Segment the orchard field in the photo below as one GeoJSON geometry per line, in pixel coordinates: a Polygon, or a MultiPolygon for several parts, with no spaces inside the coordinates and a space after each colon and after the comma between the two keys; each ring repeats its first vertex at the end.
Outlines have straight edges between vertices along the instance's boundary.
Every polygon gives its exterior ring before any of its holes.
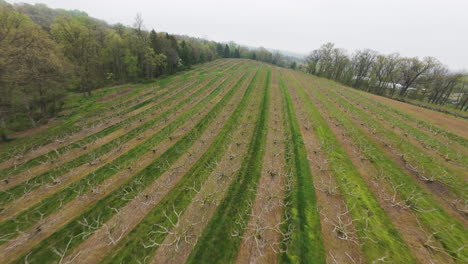
{"type": "Polygon", "coordinates": [[[77,96],[68,99],[71,107],[49,126],[0,146],[0,263],[418,263],[468,263],[468,183],[468,121],[429,110],[354,90],[338,83],[303,73],[250,60],[236,59],[220,59],[145,85],[126,85],[97,90],[89,99],[77,96]]]}

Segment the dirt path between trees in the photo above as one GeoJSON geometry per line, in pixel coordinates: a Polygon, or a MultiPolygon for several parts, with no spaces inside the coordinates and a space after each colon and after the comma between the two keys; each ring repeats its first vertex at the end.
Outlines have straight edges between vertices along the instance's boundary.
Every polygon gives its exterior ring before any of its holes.
{"type": "MultiPolygon", "coordinates": [[[[445,254],[429,250],[424,244],[428,239],[428,231],[422,228],[416,215],[410,210],[406,210],[393,206],[391,202],[394,194],[390,185],[385,181],[379,177],[380,173],[372,164],[370,161],[364,158],[365,156],[355,144],[353,140],[348,136],[346,131],[342,126],[336,125],[330,115],[321,102],[315,99],[311,91],[307,88],[306,91],[312,99],[340,144],[343,148],[350,158],[354,166],[366,182],[369,188],[375,196],[387,215],[388,215],[400,234],[403,240],[408,246],[413,256],[421,263],[452,263],[445,254]]],[[[442,246],[437,243],[437,246],[442,246]]]]}
{"type": "MultiPolygon", "coordinates": [[[[300,126],[310,166],[314,184],[316,188],[317,204],[320,211],[320,217],[322,232],[324,246],[328,263],[359,263],[365,260],[360,248],[360,243],[347,206],[342,197],[339,189],[334,177],[328,168],[328,160],[313,130],[311,124],[315,121],[310,119],[304,107],[303,99],[298,94],[292,83],[288,82],[287,84],[293,100],[300,126]]],[[[317,108],[317,102],[313,101],[314,104],[317,108]]],[[[289,75],[289,72],[284,73],[289,75]]]]}
{"type": "MultiPolygon", "coordinates": [[[[211,108],[217,100],[220,100],[226,91],[221,93],[202,110],[196,115],[168,137],[168,138],[158,144],[156,148],[156,153],[150,151],[137,161],[132,164],[132,170],[121,170],[115,175],[107,179],[89,192],[84,194],[70,202],[66,207],[44,219],[39,223],[34,225],[25,232],[21,233],[18,237],[0,247],[0,252],[3,252],[3,257],[7,259],[24,254],[39,242],[48,237],[54,232],[82,213],[85,210],[98,201],[104,198],[139,171],[148,165],[170,147],[181,137],[195,125],[211,108]]],[[[215,83],[212,87],[218,87],[215,83]]],[[[135,214],[129,215],[133,218],[135,214]]]]}
{"type": "Polygon", "coordinates": [[[258,184],[256,197],[253,203],[250,219],[240,245],[236,263],[276,263],[277,259],[276,251],[279,252],[279,232],[282,215],[284,196],[284,179],[286,171],[284,166],[285,154],[285,134],[283,109],[281,96],[281,92],[279,88],[278,69],[274,68],[272,70],[271,96],[269,109],[270,111],[268,122],[268,131],[265,152],[263,161],[261,177],[258,184]]]}
{"type": "MultiPolygon", "coordinates": [[[[150,211],[155,206],[164,198],[191,167],[203,154],[215,138],[232,112],[235,108],[240,100],[246,88],[245,83],[242,88],[237,91],[234,98],[212,123],[206,131],[196,143],[165,172],[154,183],[149,186],[133,200],[123,208],[101,228],[75,249],[65,260],[76,259],[77,263],[92,263],[97,262],[105,256],[121,238],[127,235],[150,211]]],[[[247,83],[251,80],[252,74],[248,79],[247,83]]]]}
{"type": "Polygon", "coordinates": [[[219,205],[223,199],[230,185],[235,178],[237,172],[240,168],[248,148],[250,140],[253,135],[253,131],[255,126],[255,120],[257,117],[259,98],[258,94],[260,89],[256,89],[252,95],[253,100],[249,102],[237,128],[235,130],[223,156],[201,187],[193,186],[199,190],[178,221],[180,224],[171,230],[171,233],[167,235],[162,244],[156,251],[155,255],[152,259],[150,263],[173,264],[182,263],[186,261],[196,243],[219,205]],[[177,237],[179,233],[185,233],[189,239],[180,241],[180,243],[172,243],[177,237]]]}
{"type": "Polygon", "coordinates": [[[465,138],[468,138],[468,121],[463,119],[454,117],[449,115],[438,112],[420,107],[409,104],[384,97],[362,92],[359,92],[364,96],[370,97],[375,100],[405,112],[417,118],[426,122],[431,123],[437,126],[459,135],[465,138]]]}
{"type": "MultiPolygon", "coordinates": [[[[45,184],[19,198],[4,206],[4,210],[0,214],[0,222],[10,218],[20,213],[39,201],[61,190],[70,184],[79,180],[87,175],[111,162],[126,152],[140,144],[145,140],[158,132],[178,117],[183,114],[183,112],[202,99],[219,85],[225,79],[221,79],[196,98],[190,103],[179,109],[165,120],[160,121],[157,125],[134,138],[122,145],[117,147],[104,155],[96,158],[98,162],[92,166],[87,163],[75,168],[69,172],[62,175],[55,180],[56,184],[45,184]]],[[[180,101],[191,96],[192,92],[187,94],[187,95],[180,99],[180,101]]],[[[167,109],[173,106],[173,104],[160,109],[162,111],[167,109]]]]}

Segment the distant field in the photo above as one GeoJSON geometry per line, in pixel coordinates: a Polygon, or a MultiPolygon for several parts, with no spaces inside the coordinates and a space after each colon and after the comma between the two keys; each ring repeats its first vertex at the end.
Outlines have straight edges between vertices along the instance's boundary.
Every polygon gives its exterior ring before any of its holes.
{"type": "Polygon", "coordinates": [[[249,60],[223,58],[150,84],[121,86],[98,90],[91,98],[69,97],[67,111],[45,128],[23,133],[20,138],[0,146],[0,263],[430,263],[468,263],[468,122],[451,116],[357,91],[334,82],[295,71],[249,60]]]}

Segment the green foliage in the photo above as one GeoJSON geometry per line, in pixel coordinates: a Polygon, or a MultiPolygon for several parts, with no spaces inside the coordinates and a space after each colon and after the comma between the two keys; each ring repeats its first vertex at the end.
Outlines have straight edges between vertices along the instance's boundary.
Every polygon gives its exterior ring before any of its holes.
{"type": "Polygon", "coordinates": [[[67,92],[64,88],[70,87],[89,96],[94,89],[108,84],[147,80],[184,69],[183,65],[187,66],[215,59],[215,46],[195,39],[186,40],[187,45],[182,50],[185,59],[182,64],[179,55],[179,45],[175,37],[166,33],[147,32],[118,25],[111,27],[104,22],[95,19],[82,12],[51,9],[41,4],[34,5],[18,4],[13,7],[2,4],[0,12],[0,68],[0,134],[3,139],[7,139],[7,133],[14,129],[19,131],[35,125],[39,122],[44,122],[61,110],[63,99],[67,92]],[[34,23],[40,24],[46,31],[42,29],[34,23]],[[26,13],[25,16],[15,10],[26,13]]]}
{"type": "Polygon", "coordinates": [[[80,90],[84,93],[90,95],[92,90],[98,87],[98,79],[101,67],[100,59],[102,48],[96,37],[100,33],[98,28],[87,18],[83,17],[72,18],[66,17],[58,17],[51,28],[51,33],[54,39],[62,46],[65,55],[75,66],[75,72],[79,80],[77,84],[80,90]]]}
{"type": "Polygon", "coordinates": [[[224,53],[224,51],[223,47],[221,43],[217,43],[216,46],[216,52],[218,57],[223,57],[224,53]]]}
{"type": "MultiPolygon", "coordinates": [[[[463,74],[452,72],[435,58],[429,57],[420,58],[416,57],[402,57],[397,53],[384,55],[370,49],[356,50],[351,57],[344,49],[336,48],[333,43],[326,43],[318,49],[312,51],[306,59],[306,65],[305,69],[308,73],[334,80],[353,87],[377,94],[397,98],[408,98],[440,105],[447,105],[453,108],[457,107],[465,111],[468,110],[466,106],[468,102],[463,96],[459,96],[455,99],[449,99],[456,90],[463,95],[468,94],[463,89],[463,74]]],[[[441,111],[457,115],[457,111],[451,112],[442,108],[432,107],[441,111]]]]}
{"type": "Polygon", "coordinates": [[[184,36],[177,36],[152,30],[149,32],[144,30],[143,19],[139,14],[133,27],[127,27],[120,24],[112,26],[103,21],[90,17],[86,13],[75,10],[52,9],[43,4],[20,4],[10,5],[3,3],[1,7],[2,22],[0,26],[0,34],[7,32],[10,36],[17,35],[12,43],[4,39],[0,41],[0,63],[1,69],[0,74],[1,94],[0,103],[0,134],[4,141],[11,130],[21,130],[35,126],[39,122],[45,122],[61,110],[62,100],[67,93],[66,87],[81,92],[86,96],[91,96],[92,91],[103,86],[128,82],[147,82],[157,77],[188,69],[194,65],[220,58],[252,58],[260,60],[278,65],[285,65],[284,58],[278,53],[273,54],[262,47],[257,51],[242,47],[233,42],[225,44],[184,36]],[[14,31],[8,30],[11,25],[20,21],[14,31]],[[26,48],[26,46],[32,39],[36,45],[26,48]],[[19,61],[29,62],[29,65],[14,63],[19,61]],[[29,75],[28,69],[36,70],[33,75],[29,75]],[[38,91],[39,95],[29,92],[38,91]],[[11,47],[5,48],[6,42],[11,47]]]}
{"type": "Polygon", "coordinates": [[[233,57],[236,58],[240,58],[240,52],[238,48],[236,48],[234,52],[234,53],[233,57]]]}
{"type": "Polygon", "coordinates": [[[67,85],[66,77],[70,66],[65,60],[56,43],[50,40],[46,32],[36,25],[26,16],[7,8],[0,7],[0,125],[0,137],[6,139],[7,128],[14,128],[8,124],[22,118],[30,121],[30,125],[34,126],[44,118],[52,116],[60,110],[63,103],[64,92],[63,87],[67,85]]]}
{"type": "Polygon", "coordinates": [[[226,44],[224,48],[223,55],[224,58],[228,58],[231,57],[230,49],[228,45],[226,44]]]}

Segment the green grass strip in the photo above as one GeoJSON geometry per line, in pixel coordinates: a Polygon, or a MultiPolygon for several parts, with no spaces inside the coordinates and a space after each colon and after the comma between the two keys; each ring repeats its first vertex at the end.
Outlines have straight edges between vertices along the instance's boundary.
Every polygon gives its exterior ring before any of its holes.
{"type": "MultiPolygon", "coordinates": [[[[59,114],[56,118],[63,121],[56,125],[46,130],[31,136],[20,138],[2,145],[0,152],[0,162],[7,160],[19,154],[24,153],[42,145],[48,144],[54,139],[64,137],[70,134],[78,131],[82,129],[83,125],[81,121],[100,115],[104,111],[108,111],[110,106],[114,104],[114,101],[102,102],[96,102],[97,99],[108,94],[125,89],[129,85],[104,88],[94,91],[91,97],[84,97],[80,94],[72,94],[66,98],[65,110],[71,110],[71,112],[66,114],[59,114]]],[[[158,86],[162,89],[173,83],[180,81],[184,81],[191,77],[195,72],[199,72],[206,68],[218,71],[218,67],[214,67],[217,63],[210,63],[204,66],[188,72],[180,72],[170,76],[159,79],[154,82],[148,84],[130,85],[136,91],[123,96],[118,97],[122,99],[129,97],[141,90],[153,86],[158,86]]],[[[219,67],[223,69],[232,66],[232,63],[227,63],[219,67]]]]}
{"type": "MultiPolygon", "coordinates": [[[[253,100],[254,88],[258,74],[258,70],[246,90],[241,100],[232,114],[207,150],[202,156],[164,198],[144,218],[126,237],[124,237],[108,256],[101,261],[103,263],[137,263],[142,260],[148,259],[155,253],[157,246],[145,248],[142,244],[151,244],[150,240],[160,243],[164,240],[166,234],[158,233],[152,233],[155,223],[164,226],[170,226],[170,221],[177,221],[177,219],[169,219],[164,216],[163,212],[171,212],[175,210],[179,212],[185,210],[196,194],[195,190],[190,189],[193,185],[202,186],[217,164],[222,158],[231,140],[235,130],[241,117],[246,111],[249,100],[253,100]]],[[[174,215],[167,214],[173,217],[174,215]]]]}
{"type": "MultiPolygon", "coordinates": [[[[48,129],[31,136],[18,138],[2,146],[0,153],[0,162],[4,161],[33,149],[52,142],[56,138],[66,137],[68,135],[81,130],[83,126],[82,121],[94,117],[98,116],[109,109],[111,102],[97,102],[96,100],[108,93],[114,90],[114,88],[106,88],[94,93],[91,97],[83,97],[79,95],[72,95],[67,98],[65,110],[71,109],[70,113],[60,114],[57,117],[58,120],[63,120],[60,123],[48,129]],[[105,91],[107,93],[102,93],[101,91],[105,91]]],[[[137,85],[132,87],[134,87],[135,91],[126,95],[131,96],[150,85],[137,85]]],[[[127,86],[119,86],[119,90],[123,89],[127,86]]]]}
{"type": "MultiPolygon", "coordinates": [[[[72,150],[81,147],[107,135],[133,122],[144,118],[149,115],[162,106],[175,99],[182,96],[194,88],[208,77],[206,76],[200,78],[186,88],[180,91],[163,101],[125,120],[110,126],[98,132],[88,136],[74,143],[49,152],[43,155],[39,156],[19,165],[4,169],[0,169],[0,179],[13,176],[28,169],[38,165],[44,162],[51,161],[72,150]]],[[[123,115],[138,109],[158,100],[173,91],[169,88],[168,90],[130,107],[119,113],[118,115],[123,115]]],[[[235,70],[238,68],[236,64],[231,70],[235,70]]]]}
{"type": "Polygon", "coordinates": [[[297,89],[298,93],[304,104],[304,107],[310,118],[311,123],[318,140],[328,160],[329,168],[336,180],[344,200],[348,207],[361,243],[362,249],[369,263],[383,257],[387,260],[394,263],[415,263],[413,257],[389,218],[385,213],[363,179],[323,118],[318,110],[314,105],[302,86],[294,78],[291,81],[297,89]]]}
{"type": "Polygon", "coordinates": [[[68,186],[64,189],[41,201],[37,204],[15,217],[0,224],[0,232],[5,232],[9,237],[13,237],[23,230],[29,227],[44,217],[49,215],[58,210],[68,202],[72,200],[118,172],[120,170],[124,170],[140,157],[149,151],[168,136],[185,122],[195,115],[200,109],[221,92],[226,85],[233,77],[227,80],[191,109],[176,120],[151,137],[141,144],[130,150],[109,163],[84,177],[78,181],[68,186]]]}
{"type": "Polygon", "coordinates": [[[466,228],[452,217],[432,198],[431,194],[427,193],[412,177],[407,175],[396,163],[381,150],[377,143],[368,136],[361,128],[354,124],[350,118],[336,107],[328,98],[317,91],[315,94],[335,119],[343,125],[349,135],[361,149],[366,149],[365,155],[382,174],[381,177],[393,185],[398,186],[397,190],[399,198],[408,201],[406,205],[410,207],[428,230],[435,233],[434,238],[438,239],[449,254],[453,257],[456,262],[464,263],[468,259],[467,236],[467,232],[466,228]]]}
{"type": "Polygon", "coordinates": [[[449,146],[443,143],[436,138],[424,132],[418,128],[412,126],[406,121],[394,116],[394,115],[389,113],[389,109],[385,107],[381,104],[375,101],[365,100],[366,97],[362,96],[358,94],[350,94],[348,95],[354,102],[358,102],[362,105],[368,108],[369,110],[393,125],[394,125],[423,144],[429,150],[438,152],[442,156],[447,159],[454,161],[461,165],[461,166],[468,167],[468,156],[465,156],[449,146]]]}
{"type": "MultiPolygon", "coordinates": [[[[84,154],[51,170],[45,172],[21,184],[15,186],[0,193],[0,206],[12,200],[19,198],[25,193],[35,189],[47,183],[51,182],[56,178],[68,172],[77,167],[92,161],[101,156],[109,152],[132,139],[163,121],[175,112],[197,97],[201,95],[219,80],[213,79],[193,94],[159,115],[155,118],[151,119],[139,126],[134,128],[121,136],[110,141],[89,152],[84,154]]],[[[167,100],[163,104],[171,104],[171,101],[167,100]]]]}
{"type": "MultiPolygon", "coordinates": [[[[419,126],[424,127],[429,130],[436,134],[439,134],[465,147],[468,147],[468,139],[440,128],[435,125],[416,118],[411,115],[397,109],[393,107],[380,102],[369,97],[366,93],[362,92],[355,91],[355,90],[349,87],[343,86],[333,82],[328,85],[333,88],[347,93],[348,94],[354,94],[359,97],[365,98],[368,101],[375,104],[380,107],[384,108],[384,110],[392,112],[410,121],[415,123],[419,126]],[[333,84],[333,86],[330,85],[333,84]]],[[[319,80],[322,82],[326,82],[326,80],[319,80]]]]}
{"type": "Polygon", "coordinates": [[[462,175],[460,175],[452,169],[445,166],[433,157],[427,154],[419,147],[412,144],[409,140],[393,131],[386,128],[369,113],[350,103],[342,97],[337,95],[331,90],[327,91],[333,93],[333,97],[339,104],[345,108],[362,122],[376,132],[380,138],[386,139],[390,144],[402,154],[404,155],[404,159],[417,169],[418,173],[427,177],[427,178],[431,178],[444,184],[452,191],[460,197],[466,199],[468,191],[468,184],[462,175]]]}
{"type": "Polygon", "coordinates": [[[254,129],[253,137],[251,141],[247,152],[240,169],[234,181],[230,186],[225,197],[217,209],[194,248],[189,257],[187,263],[233,263],[236,257],[241,240],[249,219],[249,215],[251,203],[255,198],[258,180],[260,179],[266,142],[267,132],[268,127],[267,122],[269,114],[269,107],[271,74],[271,70],[269,67],[264,86],[264,93],[260,107],[260,115],[254,129]],[[238,236],[232,236],[233,232],[239,234],[238,236]]]}
{"type": "MultiPolygon", "coordinates": [[[[155,118],[152,119],[124,134],[117,138],[110,141],[87,153],[83,154],[76,158],[59,166],[34,177],[23,183],[12,187],[0,193],[0,206],[20,197],[26,193],[38,188],[43,185],[53,181],[57,178],[77,167],[92,161],[101,156],[109,152],[132,139],[167,118],[173,113],[189,102],[193,98],[189,97],[155,118]]],[[[213,84],[216,80],[212,80],[205,86],[194,94],[194,96],[201,94],[213,84]]],[[[165,102],[169,104],[170,100],[165,102]]]]}
{"type": "MultiPolygon", "coordinates": [[[[141,119],[153,112],[156,108],[161,107],[161,103],[125,120],[107,127],[99,132],[95,133],[66,146],[61,147],[55,150],[53,150],[47,153],[29,160],[19,165],[0,170],[0,179],[13,176],[40,164],[44,162],[53,161],[71,150],[79,148],[102,137],[106,136],[115,131],[136,120],[141,119]]],[[[167,91],[150,99],[140,103],[126,110],[125,112],[129,112],[137,109],[168,94],[171,91],[167,91]]],[[[199,80],[199,81],[190,86],[185,90],[177,94],[182,95],[193,88],[203,80],[199,80]]],[[[164,102],[170,101],[168,100],[164,102]]]]}
{"type": "MultiPolygon", "coordinates": [[[[49,263],[58,261],[61,258],[54,252],[54,248],[61,249],[68,253],[83,241],[116,213],[116,209],[118,210],[124,206],[152,183],[172,165],[201,135],[234,95],[239,86],[240,79],[213,108],[193,128],[171,147],[149,165],[128,180],[121,186],[103,199],[100,200],[81,215],[73,220],[44,240],[35,247],[26,255],[15,261],[18,263],[23,263],[27,255],[28,262],[39,263],[49,263]],[[83,222],[93,223],[92,228],[82,225],[83,222]]],[[[214,95],[218,94],[222,90],[220,86],[195,107],[181,117],[180,120],[186,121],[201,110],[204,105],[213,99],[214,95]]],[[[179,123],[176,127],[180,126],[183,123],[179,123]]]]}
{"type": "Polygon", "coordinates": [[[288,175],[293,178],[293,189],[288,193],[286,193],[285,202],[286,206],[283,213],[283,218],[287,220],[281,227],[284,234],[292,232],[290,236],[280,239],[284,242],[281,246],[283,252],[278,255],[280,263],[326,263],[325,253],[322,238],[320,219],[314,185],[310,169],[306,151],[300,129],[293,106],[291,97],[288,92],[286,85],[282,76],[280,76],[280,84],[284,105],[283,112],[285,116],[284,120],[287,136],[285,161],[288,175]]]}

